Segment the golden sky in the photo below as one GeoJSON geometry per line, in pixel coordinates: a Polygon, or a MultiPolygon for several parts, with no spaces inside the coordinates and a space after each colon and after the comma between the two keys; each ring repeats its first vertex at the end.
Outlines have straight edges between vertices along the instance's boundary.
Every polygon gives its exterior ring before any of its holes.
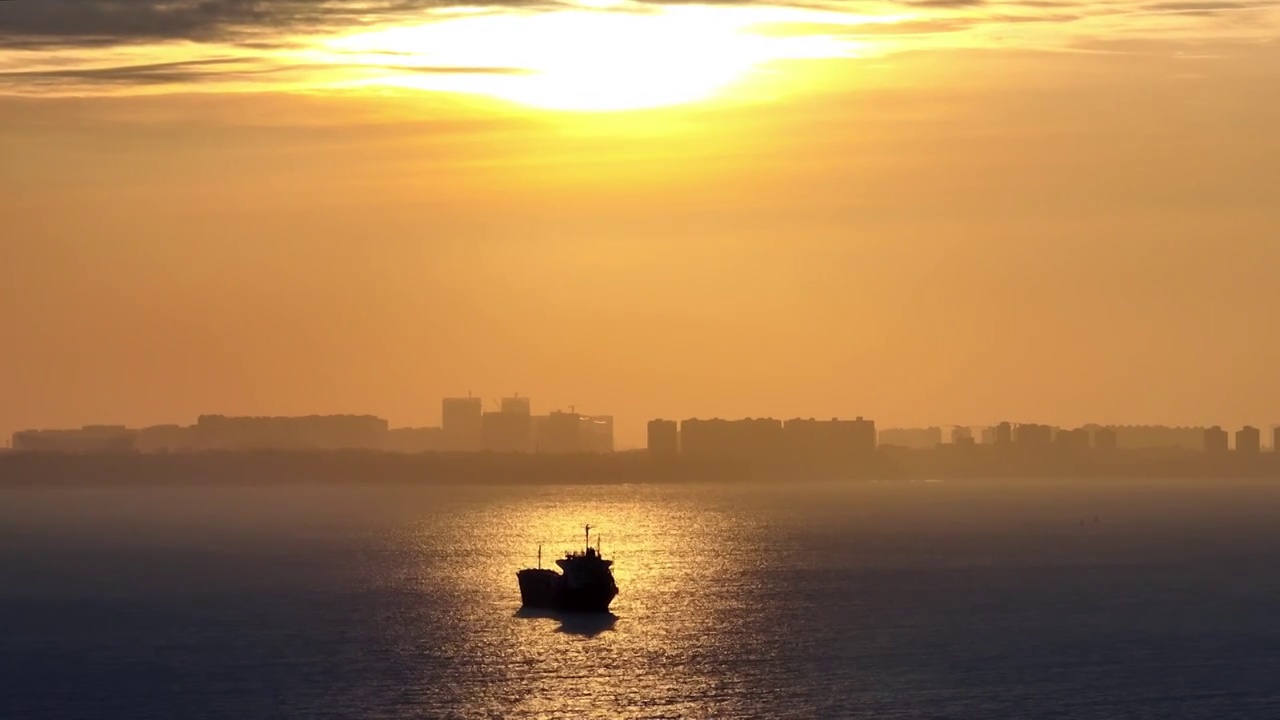
{"type": "Polygon", "coordinates": [[[449,2],[418,0],[14,0],[0,6],[0,433],[28,427],[189,422],[198,414],[378,413],[398,425],[436,424],[442,394],[532,395],[536,412],[568,407],[617,415],[621,444],[637,444],[649,417],[868,415],[884,426],[1026,421],[1280,424],[1280,341],[1271,330],[1280,292],[1280,3],[1243,1],[922,0],[918,2],[449,2]]]}

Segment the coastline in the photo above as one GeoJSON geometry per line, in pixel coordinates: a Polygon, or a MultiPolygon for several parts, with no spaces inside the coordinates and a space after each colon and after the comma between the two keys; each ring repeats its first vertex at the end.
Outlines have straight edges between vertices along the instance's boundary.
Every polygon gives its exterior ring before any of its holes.
{"type": "Polygon", "coordinates": [[[1117,478],[1250,479],[1280,479],[1280,452],[1207,454],[1188,450],[1024,451],[1016,448],[943,446],[929,451],[885,446],[870,454],[841,458],[764,456],[721,458],[655,457],[644,451],[604,454],[548,455],[485,453],[402,453],[356,450],[261,450],[176,453],[65,454],[12,452],[0,454],[0,486],[47,486],[372,483],[439,485],[500,485],[671,484],[722,482],[871,481],[912,480],[1117,478]]]}

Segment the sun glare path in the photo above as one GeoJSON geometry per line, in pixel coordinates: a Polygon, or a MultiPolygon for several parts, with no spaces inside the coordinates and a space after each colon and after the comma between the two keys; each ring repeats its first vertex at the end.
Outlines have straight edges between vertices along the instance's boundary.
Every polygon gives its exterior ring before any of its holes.
{"type": "MultiPolygon", "coordinates": [[[[341,64],[363,66],[369,72],[346,84],[479,94],[536,108],[565,111],[598,112],[648,109],[710,100],[763,63],[784,58],[833,57],[848,54],[850,43],[827,37],[779,37],[751,32],[761,22],[786,22],[791,16],[781,9],[771,15],[720,8],[688,6],[636,13],[617,11],[572,10],[523,14],[454,14],[426,24],[371,31],[327,41],[319,54],[341,64]]],[[[885,21],[839,16],[841,25],[885,21]]]]}

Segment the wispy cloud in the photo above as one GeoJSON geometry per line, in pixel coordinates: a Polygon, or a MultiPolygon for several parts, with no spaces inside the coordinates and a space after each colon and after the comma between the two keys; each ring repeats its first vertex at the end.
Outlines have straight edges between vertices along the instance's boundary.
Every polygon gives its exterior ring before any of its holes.
{"type": "MultiPolygon", "coordinates": [[[[331,69],[330,65],[312,64],[271,64],[234,57],[133,65],[120,65],[100,67],[79,67],[25,71],[0,71],[0,82],[26,82],[36,84],[60,84],[68,82],[96,84],[151,85],[185,84],[251,78],[264,75],[294,73],[331,69]]],[[[424,74],[490,75],[519,75],[528,72],[523,68],[418,66],[408,67],[389,65],[381,69],[424,74]]]]}
{"type": "MultiPolygon", "coordinates": [[[[81,41],[92,43],[161,40],[182,40],[227,42],[256,42],[259,38],[302,33],[321,33],[369,27],[423,16],[434,10],[463,4],[445,0],[12,0],[0,7],[0,37],[26,39],[29,45],[38,40],[59,44],[81,41]]],[[[548,7],[555,4],[539,0],[503,0],[495,4],[505,7],[548,7]]]]}

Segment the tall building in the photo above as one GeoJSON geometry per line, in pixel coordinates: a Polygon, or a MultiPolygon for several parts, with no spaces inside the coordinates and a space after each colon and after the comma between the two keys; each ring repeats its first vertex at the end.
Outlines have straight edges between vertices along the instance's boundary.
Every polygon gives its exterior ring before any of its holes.
{"type": "Polygon", "coordinates": [[[1228,450],[1228,443],[1229,437],[1227,431],[1218,426],[1214,426],[1204,430],[1204,436],[1203,445],[1205,452],[1216,453],[1226,453],[1228,450]]]}
{"type": "Polygon", "coordinates": [[[534,439],[534,424],[531,412],[531,406],[528,398],[502,398],[500,411],[483,413],[481,420],[481,448],[487,451],[498,452],[531,452],[535,450],[534,439]]]}
{"type": "Polygon", "coordinates": [[[877,435],[875,421],[866,419],[858,415],[853,421],[838,421],[847,429],[849,441],[854,447],[855,452],[862,453],[872,453],[877,447],[877,435]]]}
{"type": "Polygon", "coordinates": [[[441,445],[446,450],[474,452],[481,449],[482,404],[479,398],[467,397],[465,398],[445,398],[442,402],[442,432],[441,445]]]}
{"type": "Polygon", "coordinates": [[[951,437],[951,443],[957,445],[971,445],[975,443],[975,440],[972,428],[963,426],[957,426],[952,428],[951,437]]]}
{"type": "Polygon", "coordinates": [[[529,397],[521,397],[517,396],[501,399],[501,413],[516,414],[531,415],[531,403],[529,397]]]}
{"type": "Polygon", "coordinates": [[[1235,433],[1235,450],[1240,453],[1257,454],[1261,448],[1261,434],[1260,430],[1251,426],[1246,426],[1235,433]]]}
{"type": "Polygon", "coordinates": [[[655,456],[668,457],[676,456],[680,452],[679,433],[679,427],[676,421],[657,419],[648,422],[648,438],[647,447],[650,454],[655,456]]]}

